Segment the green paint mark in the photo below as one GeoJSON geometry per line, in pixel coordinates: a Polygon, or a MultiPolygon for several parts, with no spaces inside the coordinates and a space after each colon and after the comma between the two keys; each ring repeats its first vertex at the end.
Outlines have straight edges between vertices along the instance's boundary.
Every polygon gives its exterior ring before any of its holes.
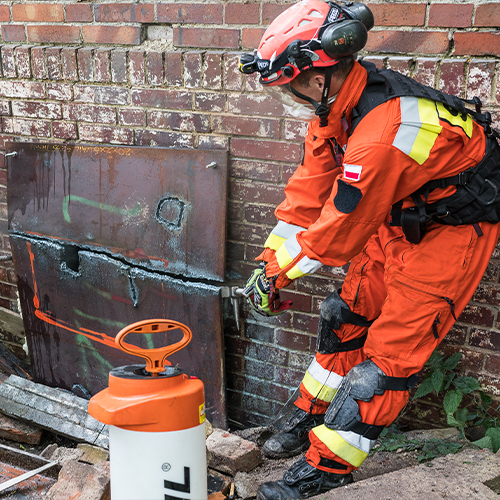
{"type": "Polygon", "coordinates": [[[121,208],[87,199],[79,196],[68,195],[63,198],[63,215],[66,222],[71,222],[71,219],[69,215],[69,204],[70,200],[73,202],[79,202],[87,205],[114,213],[118,213],[127,216],[138,216],[141,211],[141,205],[138,203],[135,207],[131,209],[127,209],[121,208]]]}
{"type": "Polygon", "coordinates": [[[109,300],[113,300],[113,297],[111,293],[101,290],[91,284],[87,281],[83,281],[84,286],[85,286],[91,290],[92,292],[97,294],[109,300]]]}
{"type": "Polygon", "coordinates": [[[75,314],[83,318],[93,320],[91,321],[96,321],[106,326],[116,327],[120,330],[127,326],[127,323],[105,319],[98,317],[92,316],[81,311],[75,308],[74,307],[73,311],[75,314]]]}
{"type": "MultiPolygon", "coordinates": [[[[82,348],[80,352],[82,356],[83,360],[82,366],[78,368],[83,370],[86,377],[88,377],[90,368],[92,370],[98,369],[102,380],[107,380],[108,372],[115,367],[101,355],[98,350],[96,350],[91,340],[83,335],[78,335],[76,341],[78,345],[82,348]],[[94,358],[94,360],[89,360],[87,356],[94,358]]],[[[76,325],[79,329],[81,326],[77,320],[76,325]]]]}

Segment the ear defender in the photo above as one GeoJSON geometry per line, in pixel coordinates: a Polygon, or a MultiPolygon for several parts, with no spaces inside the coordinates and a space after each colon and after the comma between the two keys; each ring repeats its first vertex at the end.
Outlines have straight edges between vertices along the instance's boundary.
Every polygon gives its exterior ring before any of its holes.
{"type": "Polygon", "coordinates": [[[367,41],[368,35],[367,29],[361,21],[355,20],[347,20],[343,22],[332,24],[325,29],[321,39],[321,47],[328,56],[334,58],[340,58],[348,56],[360,51],[365,45],[367,41]]]}

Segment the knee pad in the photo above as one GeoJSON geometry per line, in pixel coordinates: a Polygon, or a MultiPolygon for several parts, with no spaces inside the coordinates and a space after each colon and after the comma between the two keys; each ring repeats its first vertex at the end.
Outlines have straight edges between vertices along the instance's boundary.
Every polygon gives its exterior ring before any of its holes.
{"type": "Polygon", "coordinates": [[[361,326],[370,326],[373,321],[369,321],[364,317],[358,314],[352,312],[347,304],[340,296],[338,291],[334,291],[323,300],[320,309],[320,316],[318,328],[317,347],[317,351],[322,354],[330,354],[358,349],[363,346],[366,336],[343,343],[333,330],[338,330],[343,323],[348,323],[361,326]]]}
{"type": "Polygon", "coordinates": [[[352,431],[372,439],[376,439],[385,426],[368,425],[362,422],[357,401],[369,402],[374,395],[381,395],[387,390],[405,391],[416,384],[418,378],[415,374],[408,378],[394,377],[388,376],[376,365],[370,359],[353,367],[344,378],[338,389],[336,394],[325,415],[325,426],[333,430],[352,431]]]}

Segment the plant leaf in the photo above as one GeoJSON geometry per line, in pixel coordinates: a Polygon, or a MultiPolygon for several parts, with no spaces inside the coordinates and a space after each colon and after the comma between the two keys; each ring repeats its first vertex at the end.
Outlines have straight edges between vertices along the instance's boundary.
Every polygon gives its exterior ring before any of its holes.
{"type": "Polygon", "coordinates": [[[492,450],[495,454],[500,448],[500,428],[488,428],[486,432],[486,436],[490,438],[492,443],[492,450]]]}
{"type": "Polygon", "coordinates": [[[487,406],[491,404],[493,400],[492,400],[491,396],[490,396],[482,391],[480,391],[480,395],[481,401],[483,405],[487,406]]]}
{"type": "Polygon", "coordinates": [[[421,384],[419,384],[419,385],[414,396],[414,399],[416,399],[424,396],[432,392],[434,389],[432,381],[432,378],[428,378],[423,380],[421,384]]]}
{"type": "Polygon", "coordinates": [[[458,353],[455,353],[449,357],[444,361],[442,367],[443,365],[444,370],[452,370],[456,368],[462,357],[462,353],[460,352],[456,352],[458,353]]]}
{"type": "Polygon", "coordinates": [[[462,408],[457,411],[455,417],[458,422],[459,422],[461,427],[464,427],[467,421],[467,417],[468,411],[466,408],[462,408]]]}
{"type": "MultiPolygon", "coordinates": [[[[457,410],[461,402],[463,397],[463,393],[459,390],[450,390],[445,394],[443,402],[444,409],[448,416],[453,415],[457,410]]],[[[451,425],[458,425],[456,424],[451,424],[448,422],[451,425]]]]}
{"type": "Polygon", "coordinates": [[[446,374],[445,379],[444,391],[447,391],[449,388],[453,380],[456,376],[456,373],[454,372],[448,372],[450,373],[446,374]]]}
{"type": "Polygon", "coordinates": [[[486,436],[474,442],[471,443],[482,449],[486,448],[490,449],[494,448],[493,447],[492,441],[490,436],[486,436]]]}
{"type": "Polygon", "coordinates": [[[457,377],[453,380],[453,384],[456,388],[461,390],[465,394],[467,394],[474,391],[479,390],[480,385],[478,380],[472,377],[457,377]]]}
{"type": "Polygon", "coordinates": [[[433,367],[440,367],[442,363],[444,356],[441,354],[436,350],[435,349],[427,362],[427,365],[432,368],[433,367]]]}
{"type": "Polygon", "coordinates": [[[431,377],[432,385],[438,395],[442,387],[444,379],[444,372],[440,370],[438,370],[433,372],[431,377]]]}

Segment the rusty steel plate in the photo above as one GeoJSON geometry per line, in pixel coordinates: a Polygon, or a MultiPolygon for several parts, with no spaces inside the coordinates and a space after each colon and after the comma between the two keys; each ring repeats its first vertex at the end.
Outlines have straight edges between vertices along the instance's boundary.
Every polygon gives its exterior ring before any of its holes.
{"type": "MultiPolygon", "coordinates": [[[[127,325],[144,319],[165,318],[183,323],[192,330],[193,338],[188,346],[168,358],[173,365],[178,365],[189,375],[198,377],[204,382],[207,416],[215,426],[226,427],[224,391],[222,317],[220,287],[196,282],[186,282],[142,267],[134,266],[107,255],[81,249],[70,256],[72,263],[68,266],[68,252],[65,244],[55,240],[15,235],[11,235],[11,243],[18,280],[19,292],[34,380],[52,386],[70,389],[76,384],[80,384],[93,395],[107,386],[109,370],[119,366],[142,363],[142,359],[125,353],[117,348],[114,341],[116,334],[127,325]]],[[[163,332],[150,336],[130,334],[126,341],[144,348],[159,347],[179,341],[183,332],[176,330],[167,336],[163,332]]]]}
{"type": "Polygon", "coordinates": [[[130,147],[19,143],[7,145],[7,153],[18,153],[8,158],[8,209],[9,229],[12,233],[46,236],[93,249],[103,248],[129,263],[145,265],[154,270],[166,270],[171,274],[220,281],[224,281],[227,183],[227,152],[210,150],[137,147],[130,147]]]}

